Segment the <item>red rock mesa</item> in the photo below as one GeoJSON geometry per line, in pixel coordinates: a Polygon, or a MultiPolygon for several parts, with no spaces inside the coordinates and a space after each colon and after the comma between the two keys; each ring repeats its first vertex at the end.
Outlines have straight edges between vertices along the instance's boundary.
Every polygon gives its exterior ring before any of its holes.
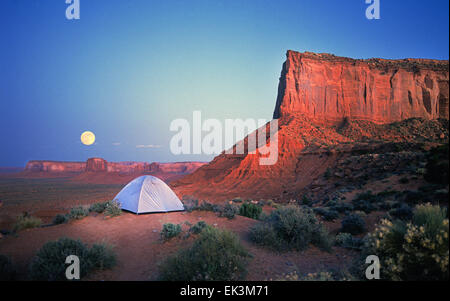
{"type": "Polygon", "coordinates": [[[449,118],[449,80],[448,61],[417,59],[391,60],[379,59],[357,60],[327,54],[303,53],[287,51],[287,59],[282,69],[274,118],[296,113],[300,113],[318,122],[340,122],[345,118],[367,120],[377,123],[389,123],[415,117],[419,117],[427,119],[449,118]]]}
{"type": "Polygon", "coordinates": [[[279,151],[278,162],[272,166],[260,166],[258,154],[230,155],[222,154],[195,172],[171,184],[179,196],[190,196],[211,201],[238,197],[286,200],[290,198],[298,198],[312,189],[321,190],[320,182],[326,171],[357,149],[363,151],[374,149],[381,143],[442,143],[448,140],[449,96],[449,80],[448,61],[417,59],[391,60],[378,59],[358,60],[326,54],[302,53],[287,51],[287,59],[282,68],[274,114],[274,119],[279,119],[278,142],[279,151]]]}

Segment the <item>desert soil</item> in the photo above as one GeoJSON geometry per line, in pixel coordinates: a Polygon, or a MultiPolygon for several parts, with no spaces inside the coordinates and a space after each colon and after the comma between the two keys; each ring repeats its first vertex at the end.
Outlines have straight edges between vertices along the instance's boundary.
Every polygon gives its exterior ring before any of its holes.
{"type": "Polygon", "coordinates": [[[16,178],[10,175],[6,176],[0,176],[0,231],[11,230],[12,227],[17,217],[25,212],[33,216],[41,218],[44,224],[50,223],[55,216],[60,213],[67,213],[72,207],[82,205],[88,205],[97,202],[112,200],[117,193],[121,190],[124,184],[96,184],[74,183],[68,178],[37,178],[33,179],[25,178],[16,178]]]}
{"type": "MultiPolygon", "coordinates": [[[[312,247],[303,252],[297,252],[277,253],[254,245],[249,242],[247,237],[249,227],[258,221],[239,216],[232,220],[217,217],[214,213],[194,211],[190,213],[184,212],[138,215],[127,213],[115,218],[106,218],[102,215],[92,216],[65,224],[22,231],[17,236],[9,235],[0,240],[0,253],[9,256],[18,267],[20,279],[25,279],[29,262],[41,246],[47,242],[64,237],[79,239],[88,244],[106,242],[113,245],[118,259],[118,264],[111,270],[97,272],[86,280],[156,280],[158,276],[158,264],[181,248],[190,246],[193,238],[186,239],[178,238],[165,242],[160,241],[160,231],[164,223],[170,223],[179,224],[187,222],[193,224],[201,220],[220,228],[230,230],[237,234],[243,244],[253,256],[249,263],[247,280],[264,280],[275,279],[282,274],[296,270],[305,273],[327,270],[334,268],[339,269],[347,266],[353,256],[352,252],[341,248],[335,248],[331,254],[312,247]]],[[[183,225],[183,230],[188,230],[188,225],[183,225]]]]}

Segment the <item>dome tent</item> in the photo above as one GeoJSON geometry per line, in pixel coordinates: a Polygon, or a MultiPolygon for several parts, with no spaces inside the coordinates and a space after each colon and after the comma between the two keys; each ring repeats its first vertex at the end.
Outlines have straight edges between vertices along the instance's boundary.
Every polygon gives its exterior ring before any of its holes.
{"type": "Polygon", "coordinates": [[[144,213],[160,212],[179,211],[184,210],[184,206],[176,195],[166,183],[156,177],[147,175],[148,176],[142,176],[135,179],[126,185],[117,195],[114,199],[120,203],[122,209],[139,214],[144,213]]]}

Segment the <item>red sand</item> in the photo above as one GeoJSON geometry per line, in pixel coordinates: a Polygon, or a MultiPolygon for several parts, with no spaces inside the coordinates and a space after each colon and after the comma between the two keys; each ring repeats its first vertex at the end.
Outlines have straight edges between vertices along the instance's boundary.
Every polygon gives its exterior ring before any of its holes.
{"type": "MultiPolygon", "coordinates": [[[[218,227],[228,229],[238,234],[242,242],[254,257],[250,262],[248,268],[249,272],[247,280],[262,280],[275,279],[278,275],[296,270],[302,273],[314,272],[318,270],[333,267],[337,268],[345,266],[352,257],[351,252],[337,247],[334,253],[323,252],[313,247],[304,252],[291,252],[278,254],[266,249],[255,246],[248,241],[247,235],[249,227],[258,221],[239,216],[232,220],[217,217],[213,212],[176,212],[174,213],[160,214],[136,215],[128,213],[118,217],[106,219],[101,215],[95,217],[91,215],[85,219],[51,227],[26,230],[19,233],[17,237],[9,236],[0,240],[0,253],[10,256],[15,264],[19,267],[20,277],[24,280],[29,262],[36,252],[44,243],[63,237],[68,237],[81,240],[86,243],[91,244],[104,241],[114,245],[118,260],[117,266],[111,270],[98,272],[86,280],[156,280],[158,273],[158,264],[168,256],[181,248],[189,245],[193,240],[178,238],[163,244],[160,240],[160,231],[164,223],[183,223],[187,221],[193,224],[201,220],[218,227]]],[[[183,230],[188,228],[185,224],[183,230]]]]}

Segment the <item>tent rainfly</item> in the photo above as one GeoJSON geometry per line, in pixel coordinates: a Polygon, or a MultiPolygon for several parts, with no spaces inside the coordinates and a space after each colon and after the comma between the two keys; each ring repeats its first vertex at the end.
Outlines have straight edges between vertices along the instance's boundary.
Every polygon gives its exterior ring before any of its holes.
{"type": "Polygon", "coordinates": [[[135,179],[129,183],[119,192],[115,198],[120,204],[122,209],[139,214],[144,213],[160,212],[179,211],[183,211],[184,207],[180,200],[167,184],[158,178],[153,176],[142,176],[135,179]]]}

